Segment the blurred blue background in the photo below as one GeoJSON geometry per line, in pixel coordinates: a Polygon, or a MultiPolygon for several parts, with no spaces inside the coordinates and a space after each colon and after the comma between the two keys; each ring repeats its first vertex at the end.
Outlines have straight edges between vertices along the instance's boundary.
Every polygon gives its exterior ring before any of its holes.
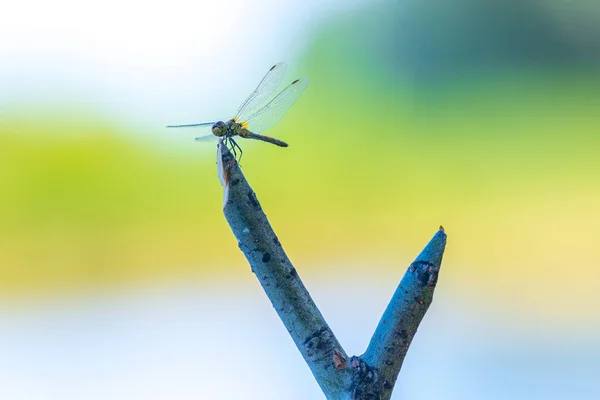
{"type": "Polygon", "coordinates": [[[223,0],[213,4],[180,0],[157,5],[139,1],[76,2],[31,0],[7,5],[0,27],[0,382],[0,399],[322,399],[319,388],[251,272],[221,212],[222,190],[216,176],[214,146],[192,141],[207,131],[169,131],[164,125],[229,119],[273,63],[286,60],[290,66],[283,84],[307,75],[310,86],[282,121],[266,133],[290,143],[287,149],[243,140],[244,171],[290,257],[348,354],[361,354],[405,269],[443,223],[449,239],[434,301],[413,342],[394,392],[394,399],[534,399],[595,398],[600,393],[593,379],[600,373],[600,263],[596,258],[600,215],[600,76],[600,4],[584,0],[378,2],[330,0],[297,2],[223,0]]]}

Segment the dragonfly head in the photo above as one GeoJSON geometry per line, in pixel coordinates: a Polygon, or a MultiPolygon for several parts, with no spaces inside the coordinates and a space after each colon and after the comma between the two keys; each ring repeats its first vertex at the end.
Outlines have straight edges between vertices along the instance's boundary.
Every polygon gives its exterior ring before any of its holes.
{"type": "Polygon", "coordinates": [[[216,136],[220,137],[224,136],[227,132],[227,126],[224,122],[220,121],[219,121],[212,126],[212,133],[216,136]]]}

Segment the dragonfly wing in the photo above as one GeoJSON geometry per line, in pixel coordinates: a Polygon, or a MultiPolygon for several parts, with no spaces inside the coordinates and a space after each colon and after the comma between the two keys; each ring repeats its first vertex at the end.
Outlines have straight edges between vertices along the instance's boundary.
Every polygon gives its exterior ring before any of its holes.
{"type": "Polygon", "coordinates": [[[243,103],[238,110],[234,118],[237,121],[243,121],[267,100],[275,91],[281,82],[287,66],[285,62],[280,62],[272,67],[263,78],[257,87],[243,103]]]}
{"type": "Polygon", "coordinates": [[[278,122],[300,96],[306,88],[308,84],[308,78],[302,78],[293,82],[281,92],[271,101],[261,109],[252,114],[245,122],[247,125],[249,130],[254,133],[259,133],[269,128],[278,122]]]}
{"type": "Polygon", "coordinates": [[[179,125],[168,125],[167,128],[185,128],[200,127],[211,126],[215,124],[217,122],[208,122],[204,123],[193,124],[179,125]]]}
{"type": "Polygon", "coordinates": [[[195,138],[196,141],[209,141],[216,140],[218,137],[212,134],[208,134],[210,135],[206,135],[198,137],[195,138]]]}

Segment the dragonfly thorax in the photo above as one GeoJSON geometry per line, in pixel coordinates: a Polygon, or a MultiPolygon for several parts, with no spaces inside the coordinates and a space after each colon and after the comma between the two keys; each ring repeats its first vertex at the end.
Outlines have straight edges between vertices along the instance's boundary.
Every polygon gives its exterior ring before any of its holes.
{"type": "Polygon", "coordinates": [[[248,133],[244,126],[233,119],[226,122],[220,121],[214,124],[212,128],[212,132],[215,136],[220,137],[230,137],[238,135],[243,136],[248,133]]]}

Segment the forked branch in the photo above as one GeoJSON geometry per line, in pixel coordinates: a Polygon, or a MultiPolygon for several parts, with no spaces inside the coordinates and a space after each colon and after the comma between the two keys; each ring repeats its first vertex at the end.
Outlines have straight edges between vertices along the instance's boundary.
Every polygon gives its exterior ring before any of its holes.
{"type": "Polygon", "coordinates": [[[235,159],[226,146],[220,144],[218,157],[219,175],[225,191],[223,208],[225,216],[237,240],[253,271],[321,388],[328,399],[389,399],[397,376],[412,339],[431,302],[437,280],[445,245],[446,235],[441,228],[406,272],[379,324],[364,355],[348,357],[323,317],[284,251],[278,238],[272,229],[253,191],[246,180],[235,159]]]}

